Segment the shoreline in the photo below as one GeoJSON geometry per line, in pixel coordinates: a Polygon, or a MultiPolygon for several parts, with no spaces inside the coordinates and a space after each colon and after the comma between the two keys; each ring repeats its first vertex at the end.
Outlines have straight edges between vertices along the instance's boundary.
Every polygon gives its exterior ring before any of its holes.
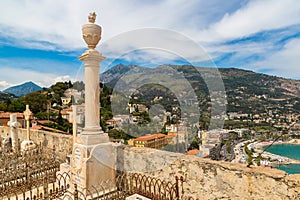
{"type": "Polygon", "coordinates": [[[287,141],[283,141],[277,142],[279,141],[272,143],[274,142],[261,142],[257,143],[257,145],[264,146],[268,146],[273,143],[273,145],[276,144],[289,144],[300,145],[300,139],[292,139],[292,140],[285,142],[287,141]]]}
{"type": "MultiPolygon", "coordinates": [[[[271,163],[278,166],[283,165],[296,164],[300,164],[300,160],[295,159],[280,155],[271,153],[267,151],[266,151],[260,156],[269,158],[272,160],[274,160],[278,162],[277,164],[273,163],[271,163]]],[[[299,139],[295,140],[294,139],[292,140],[287,142],[261,142],[254,145],[255,148],[258,153],[260,153],[265,150],[263,148],[263,147],[271,145],[273,143],[273,145],[284,144],[299,145],[300,147],[300,141],[299,139]]]]}

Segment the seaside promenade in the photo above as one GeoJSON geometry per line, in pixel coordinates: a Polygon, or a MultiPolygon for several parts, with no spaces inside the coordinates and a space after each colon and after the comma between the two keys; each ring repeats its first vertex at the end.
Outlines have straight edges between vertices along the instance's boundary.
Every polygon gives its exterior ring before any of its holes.
{"type": "Polygon", "coordinates": [[[293,159],[283,156],[264,151],[264,147],[266,146],[280,144],[296,144],[300,145],[300,140],[299,140],[294,139],[287,142],[277,142],[273,143],[272,141],[268,142],[263,142],[255,143],[254,142],[252,146],[259,155],[260,153],[263,158],[268,158],[271,162],[271,166],[285,165],[290,164],[300,164],[300,160],[293,159]]]}
{"type": "Polygon", "coordinates": [[[246,163],[247,155],[245,152],[244,145],[249,142],[248,147],[250,149],[254,149],[255,154],[254,152],[255,157],[256,157],[261,154],[262,158],[269,161],[268,167],[269,166],[275,166],[293,164],[300,164],[300,160],[293,159],[283,156],[264,151],[264,147],[272,144],[299,144],[300,146],[300,140],[294,139],[293,140],[286,142],[277,142],[273,143],[272,141],[264,142],[259,142],[252,140],[243,141],[243,142],[237,144],[234,149],[235,155],[235,159],[231,162],[234,163],[246,163]]]}

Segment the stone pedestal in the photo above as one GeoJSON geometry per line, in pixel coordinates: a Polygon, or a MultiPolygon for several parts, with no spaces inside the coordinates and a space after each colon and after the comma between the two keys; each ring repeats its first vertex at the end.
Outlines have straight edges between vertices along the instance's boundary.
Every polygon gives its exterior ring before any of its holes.
{"type": "Polygon", "coordinates": [[[94,145],[87,145],[75,143],[74,146],[71,162],[71,166],[72,188],[76,183],[78,190],[85,193],[87,191],[84,189],[91,189],[93,187],[100,191],[104,189],[111,189],[112,186],[115,185],[115,174],[116,156],[116,152],[114,147],[112,143],[105,143],[94,145]],[[105,184],[106,181],[110,184],[105,184]]]}

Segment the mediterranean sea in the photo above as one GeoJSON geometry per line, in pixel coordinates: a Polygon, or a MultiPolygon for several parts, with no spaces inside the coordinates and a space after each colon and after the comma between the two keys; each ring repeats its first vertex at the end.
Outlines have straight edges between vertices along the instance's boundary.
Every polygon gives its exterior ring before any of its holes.
{"type": "MultiPolygon", "coordinates": [[[[300,160],[300,145],[294,144],[274,144],[265,151],[267,151],[271,153],[279,155],[293,159],[298,160],[300,160]]],[[[300,164],[291,164],[287,165],[282,165],[277,168],[287,172],[289,174],[300,174],[300,164]]],[[[265,149],[267,147],[266,145],[265,149]]]]}

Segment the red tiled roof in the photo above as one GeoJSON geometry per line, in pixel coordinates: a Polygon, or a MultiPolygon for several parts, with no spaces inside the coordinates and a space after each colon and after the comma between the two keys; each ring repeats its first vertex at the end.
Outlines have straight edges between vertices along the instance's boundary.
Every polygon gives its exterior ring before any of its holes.
{"type": "Polygon", "coordinates": [[[172,124],[171,125],[167,125],[165,126],[170,127],[173,126],[178,127],[178,124],[172,124]]]}
{"type": "Polygon", "coordinates": [[[53,131],[58,133],[62,133],[66,134],[66,132],[62,131],[52,128],[44,126],[34,126],[30,129],[36,130],[40,130],[53,131]]]}
{"type": "Polygon", "coordinates": [[[69,108],[62,109],[65,111],[72,111],[72,107],[67,107],[69,108]]]}
{"type": "Polygon", "coordinates": [[[70,113],[68,112],[72,112],[72,107],[67,107],[69,108],[66,108],[60,111],[62,115],[66,115],[70,113]]]}
{"type": "Polygon", "coordinates": [[[177,134],[177,132],[168,132],[168,135],[172,136],[176,136],[177,134]]]}
{"type": "Polygon", "coordinates": [[[37,120],[37,122],[41,124],[50,123],[55,123],[53,121],[47,120],[37,120]]]}
{"type": "Polygon", "coordinates": [[[175,135],[168,135],[170,134],[166,135],[166,138],[169,138],[167,139],[172,138],[177,136],[175,135]]]}
{"type": "Polygon", "coordinates": [[[31,127],[31,129],[36,130],[41,130],[43,128],[40,126],[36,126],[38,125],[31,127]]]}
{"type": "Polygon", "coordinates": [[[159,133],[157,134],[147,135],[133,139],[136,141],[144,141],[151,140],[157,138],[166,137],[166,135],[159,133]]]}
{"type": "Polygon", "coordinates": [[[66,132],[58,130],[58,129],[51,128],[49,127],[41,126],[42,129],[45,130],[51,131],[59,133],[64,133],[65,135],[66,132]]]}
{"type": "Polygon", "coordinates": [[[63,110],[61,112],[62,115],[69,115],[69,113],[67,111],[63,110]]]}
{"type": "Polygon", "coordinates": [[[198,152],[202,152],[201,151],[197,149],[192,149],[194,150],[187,151],[186,154],[189,155],[194,155],[200,153],[198,152]]]}
{"type": "Polygon", "coordinates": [[[23,113],[19,113],[5,112],[0,112],[0,118],[10,118],[10,114],[16,114],[17,116],[17,118],[23,118],[23,113]]]}

